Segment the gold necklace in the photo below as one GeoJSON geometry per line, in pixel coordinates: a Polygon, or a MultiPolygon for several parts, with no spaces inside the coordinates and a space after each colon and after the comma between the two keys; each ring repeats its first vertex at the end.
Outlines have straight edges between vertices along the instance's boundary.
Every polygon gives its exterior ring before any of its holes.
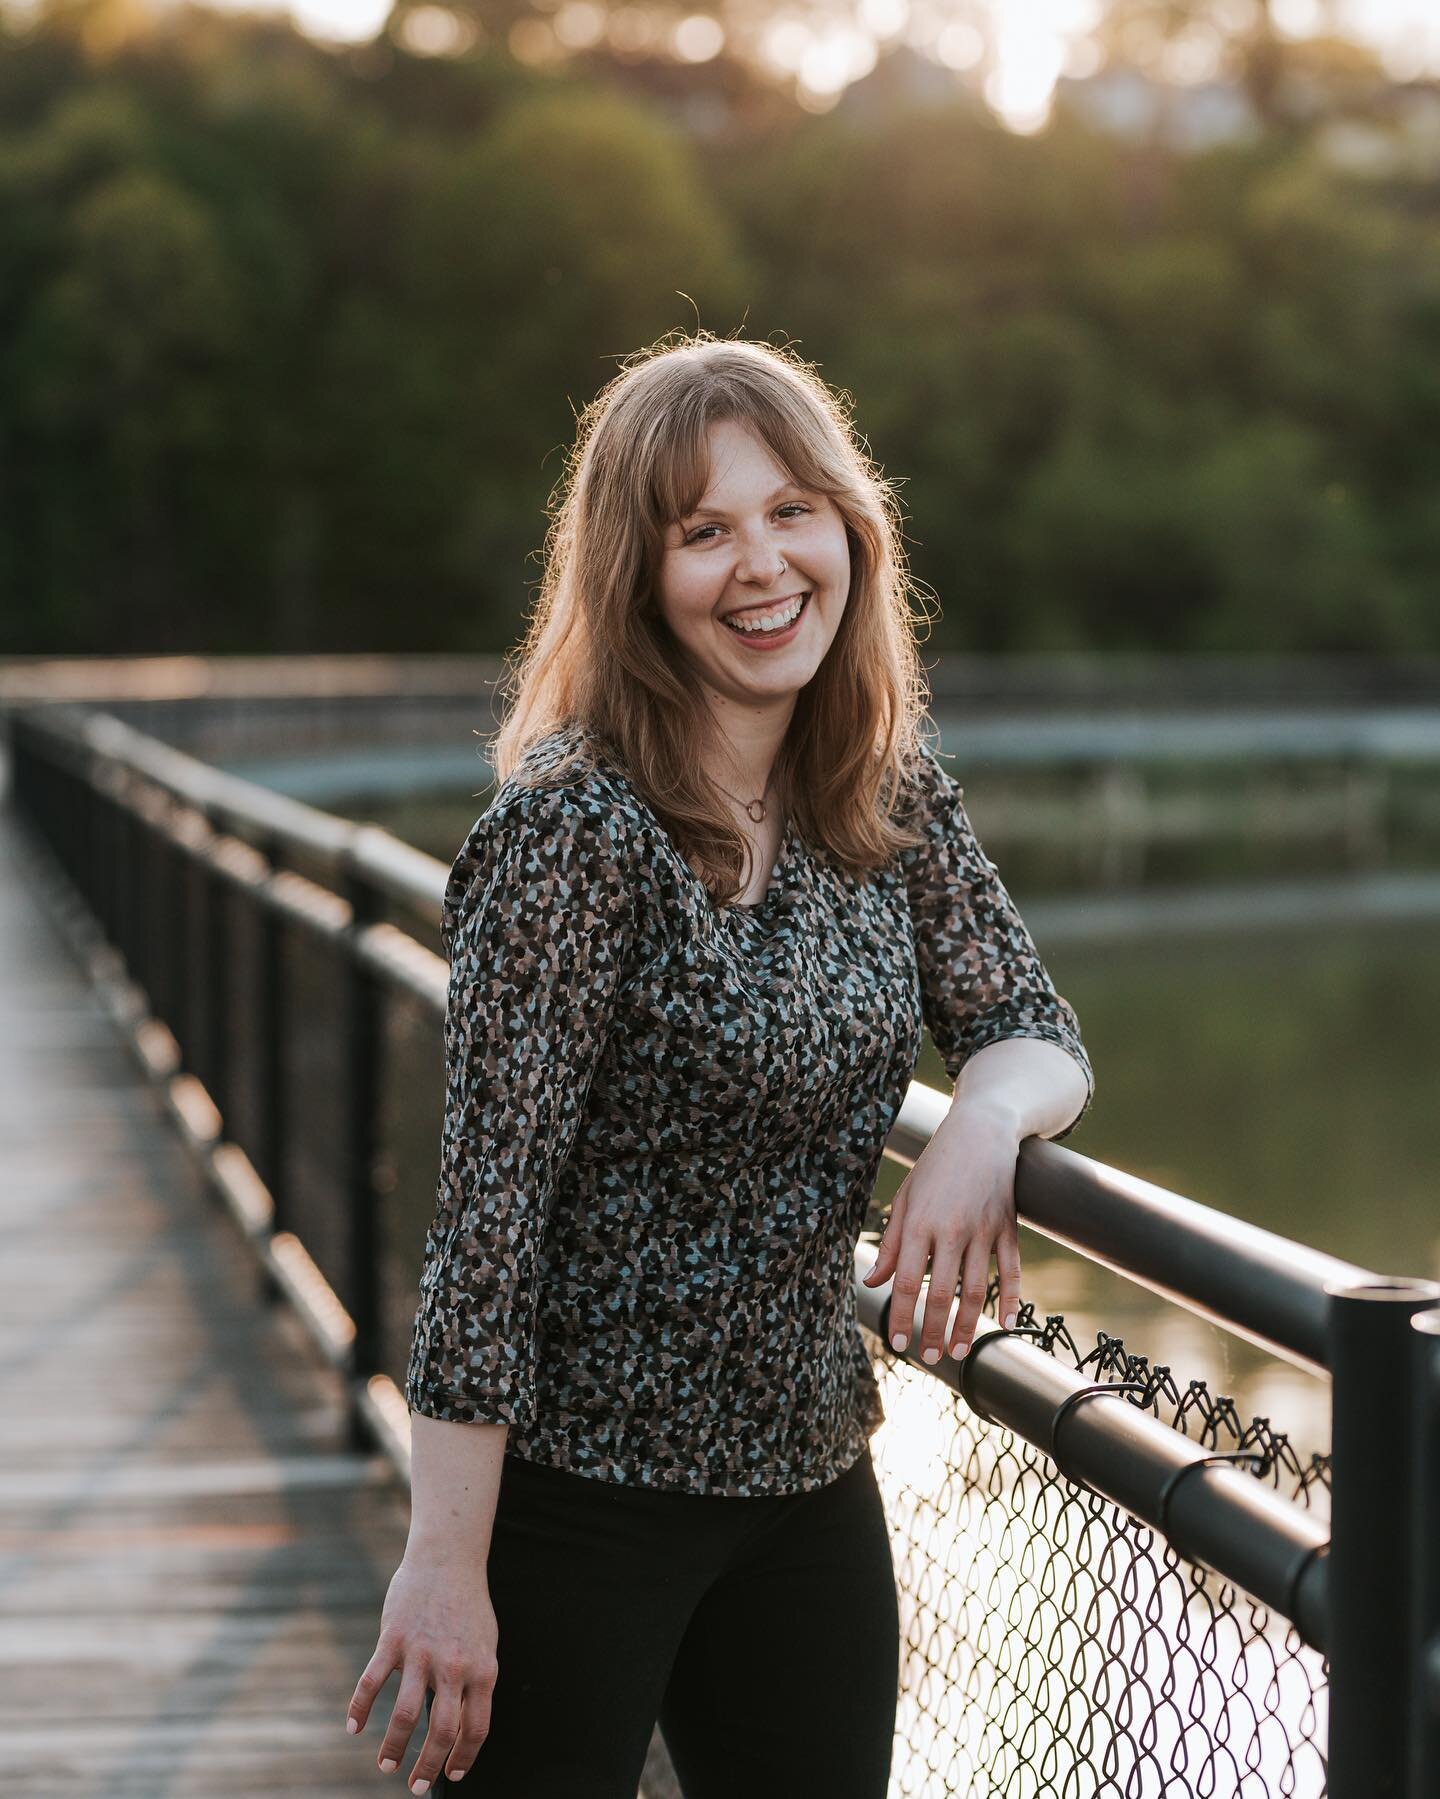
{"type": "Polygon", "coordinates": [[[768,815],[764,800],[764,794],[768,793],[773,782],[767,782],[767,786],[760,798],[744,801],[722,786],[721,791],[738,803],[743,805],[752,822],[764,822],[768,815]],[[751,808],[759,807],[758,813],[751,808]]]}

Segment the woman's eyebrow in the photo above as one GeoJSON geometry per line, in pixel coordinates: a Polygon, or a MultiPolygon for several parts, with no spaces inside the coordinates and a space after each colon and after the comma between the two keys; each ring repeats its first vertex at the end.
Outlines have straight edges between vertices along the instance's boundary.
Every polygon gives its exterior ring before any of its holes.
{"type": "MultiPolygon", "coordinates": [[[[768,497],[763,503],[767,507],[788,492],[803,492],[808,491],[795,482],[791,481],[784,484],[768,497]]],[[[724,509],[702,506],[698,506],[683,516],[687,519],[703,516],[727,517],[724,509]]]]}

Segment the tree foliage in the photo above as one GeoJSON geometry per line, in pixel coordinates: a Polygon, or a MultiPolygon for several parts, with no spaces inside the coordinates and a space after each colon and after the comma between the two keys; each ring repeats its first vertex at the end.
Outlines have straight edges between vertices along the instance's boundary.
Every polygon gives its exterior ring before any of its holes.
{"type": "Polygon", "coordinates": [[[1038,137],[1013,136],[965,102],[839,108],[717,144],[598,66],[536,73],[489,47],[455,59],[409,57],[396,43],[328,53],[277,21],[183,11],[98,53],[74,23],[56,24],[0,44],[0,651],[502,647],[514,641],[538,568],[545,510],[580,410],[628,352],[679,325],[791,340],[854,400],[873,452],[900,482],[914,567],[944,611],[927,647],[1440,648],[1440,277],[1434,194],[1420,180],[1359,181],[1330,169],[1302,130],[1277,128],[1252,145],[1187,156],[1101,139],[1064,115],[1038,137]]]}

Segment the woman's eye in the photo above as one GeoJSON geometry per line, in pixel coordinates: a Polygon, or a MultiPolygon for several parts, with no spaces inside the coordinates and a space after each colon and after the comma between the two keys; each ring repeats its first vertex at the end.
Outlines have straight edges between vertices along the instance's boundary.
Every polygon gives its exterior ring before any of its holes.
{"type": "MultiPolygon", "coordinates": [[[[706,541],[708,533],[719,528],[713,525],[698,528],[683,540],[686,545],[706,541]]],[[[803,514],[811,511],[810,506],[797,502],[783,504],[777,509],[778,513],[794,512],[803,514]]]]}

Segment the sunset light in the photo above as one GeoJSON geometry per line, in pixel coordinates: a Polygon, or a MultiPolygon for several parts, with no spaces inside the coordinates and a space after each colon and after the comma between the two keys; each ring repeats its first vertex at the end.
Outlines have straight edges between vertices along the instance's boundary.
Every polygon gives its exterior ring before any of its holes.
{"type": "Polygon", "coordinates": [[[1008,4],[993,7],[994,61],[985,83],[985,96],[993,108],[1013,129],[1024,131],[1039,128],[1048,117],[1057,79],[1064,70],[1069,47],[1097,24],[1101,11],[1099,0],[1014,0],[1008,4]]]}
{"type": "MultiPolygon", "coordinates": [[[[1033,134],[1048,122],[1060,78],[1085,78],[1098,72],[1103,58],[1095,35],[1106,10],[1104,0],[854,0],[843,13],[785,5],[735,21],[699,10],[685,15],[635,0],[608,6],[597,0],[536,0],[535,12],[517,17],[505,32],[505,44],[520,61],[543,67],[600,46],[623,58],[661,57],[697,66],[729,52],[792,84],[796,99],[809,111],[826,111],[892,47],[904,46],[955,74],[957,82],[973,88],[1013,131],[1033,134]]],[[[1431,0],[1271,0],[1270,17],[1279,36],[1297,41],[1336,32],[1371,48],[1392,80],[1405,81],[1440,75],[1440,11],[1431,0]]],[[[250,0],[206,0],[215,10],[291,16],[307,36],[334,45],[369,42],[385,28],[395,0],[289,0],[284,4],[256,5],[250,0]]],[[[486,25],[465,12],[431,0],[401,10],[395,29],[397,40],[414,55],[454,58],[485,42],[486,25]]],[[[1163,50],[1163,77],[1180,87],[1195,86],[1220,79],[1224,47],[1219,31],[1202,21],[1172,37],[1163,50]]],[[[38,0],[0,0],[0,7],[22,18],[38,0]]],[[[153,9],[166,11],[179,0],[148,0],[153,9]]]]}

